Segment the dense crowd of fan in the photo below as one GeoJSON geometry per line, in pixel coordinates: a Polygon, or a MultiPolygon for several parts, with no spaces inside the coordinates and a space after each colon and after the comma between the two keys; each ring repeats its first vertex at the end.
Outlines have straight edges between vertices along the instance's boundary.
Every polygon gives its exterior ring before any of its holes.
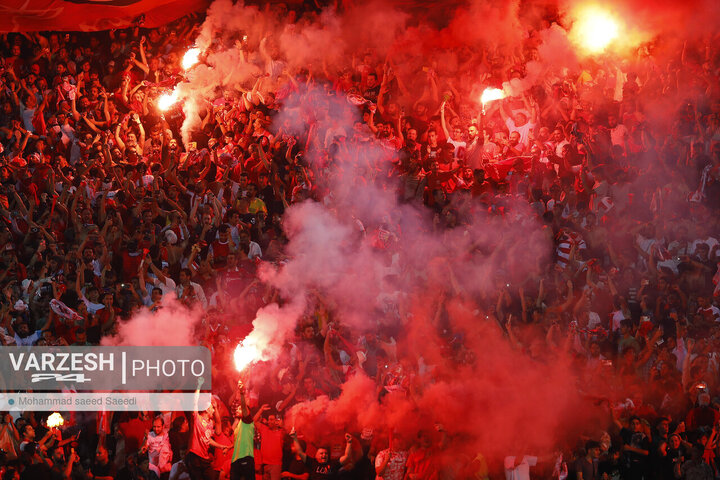
{"type": "MultiPolygon", "coordinates": [[[[201,306],[205,316],[196,336],[216,354],[247,333],[258,308],[278,300],[279,292],[258,278],[259,264],[289,261],[282,215],[291,205],[307,201],[328,202],[329,171],[352,145],[373,144],[388,155],[350,170],[355,176],[396,190],[399,203],[425,205],[437,235],[466,226],[474,209],[510,218],[519,198],[547,233],[552,251],[529,266],[523,284],[503,284],[486,305],[517,353],[548,364],[560,352],[571,354],[580,386],[602,378],[607,396],[608,426],[567,448],[564,457],[507,456],[503,466],[507,479],[529,479],[529,467],[546,465],[548,475],[595,479],[718,479],[720,311],[717,306],[720,187],[720,109],[718,44],[684,46],[666,65],[641,50],[629,65],[597,65],[554,79],[544,79],[520,94],[480,106],[471,96],[478,81],[488,85],[523,77],[526,62],[533,57],[533,34],[522,52],[509,56],[491,48],[469,52],[452,77],[431,66],[414,72],[412,80],[372,52],[359,52],[348,69],[322,75],[284,69],[281,53],[264,38],[256,50],[244,45],[248,60],[266,72],[246,92],[220,91],[200,114],[202,122],[183,143],[181,106],[160,111],[157,99],[185,75],[180,62],[200,23],[187,17],[167,26],[81,34],[4,34],[0,40],[2,71],[0,90],[0,284],[2,288],[0,341],[5,345],[97,345],[140,311],[158,312],[172,295],[189,307],[201,306]],[[352,129],[327,123],[293,136],[274,122],[289,95],[316,97],[318,90],[329,98],[347,97],[359,115],[352,129]],[[656,122],[647,106],[663,97],[683,99],[656,122]],[[323,161],[307,161],[309,151],[323,161]]],[[[413,437],[379,435],[374,429],[329,435],[325,444],[310,445],[282,422],[292,405],[324,396],[336,397],[345,378],[362,371],[376,382],[379,397],[390,392],[411,395],[424,366],[397,355],[403,329],[391,328],[361,335],[345,327],[319,293],[300,322],[283,369],[262,387],[219,380],[213,407],[201,413],[73,414],[61,431],[44,425],[45,416],[30,412],[4,414],[0,428],[5,479],[90,478],[102,479],[207,478],[384,479],[488,478],[490,468],[483,456],[439,460],[450,436],[440,424],[413,437]]],[[[357,217],[360,238],[388,251],[402,233],[391,214],[384,224],[369,224],[357,217]]],[[[377,310],[401,318],[410,308],[390,287],[377,310]]],[[[446,335],[451,362],[473,362],[452,333],[446,335]]],[[[440,319],[458,293],[450,287],[434,305],[440,319]]]]}

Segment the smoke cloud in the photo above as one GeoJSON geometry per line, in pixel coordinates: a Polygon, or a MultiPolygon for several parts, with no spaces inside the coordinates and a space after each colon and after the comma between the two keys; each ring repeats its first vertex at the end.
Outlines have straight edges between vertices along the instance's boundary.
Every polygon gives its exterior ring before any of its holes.
{"type": "MultiPolygon", "coordinates": [[[[290,259],[281,265],[263,267],[261,279],[279,291],[282,301],[260,311],[246,340],[259,348],[260,358],[272,365],[315,296],[321,296],[337,320],[355,331],[379,333],[396,341],[396,351],[386,347],[387,364],[401,381],[398,389],[377,388],[375,381],[362,374],[347,377],[336,400],[323,397],[294,406],[286,420],[314,442],[329,432],[354,431],[382,424],[382,435],[396,434],[408,438],[442,424],[461,452],[471,455],[480,451],[496,460],[509,453],[548,452],[570,437],[571,425],[600,425],[604,410],[583,398],[569,379],[575,378],[566,339],[559,339],[557,348],[541,352],[544,332],[518,329],[493,315],[498,295],[517,291],[527,279],[547,271],[552,253],[552,235],[527,204],[509,197],[491,207],[459,197],[453,213],[463,219],[459,227],[440,230],[437,215],[398,201],[398,185],[388,176],[396,161],[380,140],[338,146],[328,159],[323,145],[311,144],[306,154],[318,190],[326,193],[322,202],[306,201],[289,207],[283,219],[290,259]],[[523,336],[529,351],[516,349],[508,342],[508,330],[523,336]]],[[[555,83],[568,72],[579,71],[581,61],[567,34],[576,2],[559,4],[560,16],[543,25],[547,11],[522,12],[519,2],[475,2],[454,12],[446,26],[437,26],[380,3],[354,6],[342,13],[326,11],[310,20],[288,23],[275,11],[219,0],[213,3],[196,44],[206,52],[205,62],[188,73],[188,82],[179,87],[187,118],[182,131],[186,140],[198,126],[207,104],[228,88],[238,95],[251,89],[267,66],[267,59],[242,47],[245,34],[253,52],[260,46],[272,59],[270,77],[261,81],[261,92],[273,90],[285,73],[296,75],[302,69],[317,77],[353,66],[352,52],[365,52],[379,63],[385,58],[406,79],[412,94],[421,94],[427,67],[446,73],[463,71],[466,90],[477,89],[474,75],[486,74],[487,81],[507,80],[505,91],[517,96],[541,82],[555,83]],[[495,60],[530,44],[533,55],[522,75],[509,81],[495,60]],[[488,46],[489,57],[482,62],[464,49],[488,46]]],[[[331,129],[352,136],[362,114],[340,94],[329,99],[322,87],[297,86],[286,98],[270,129],[303,136],[312,128],[322,144],[331,129]]],[[[643,40],[683,28],[677,20],[659,30],[666,18],[630,1],[616,11],[640,33],[627,42],[631,50],[643,40]]],[[[158,317],[141,314],[118,332],[118,341],[144,345],[158,317]]],[[[591,73],[602,89],[614,88],[617,71],[599,59],[591,73]]],[[[698,4],[670,7],[682,19],[693,18],[698,4]]],[[[648,106],[646,113],[668,110],[659,103],[648,106]]],[[[347,344],[337,343],[335,348],[353,356],[347,344]]],[[[177,335],[184,338],[192,330],[180,328],[177,335]]],[[[169,308],[174,324],[180,313],[169,308]]],[[[357,345],[359,338],[347,338],[348,344],[357,345]]]]}
{"type": "Polygon", "coordinates": [[[195,331],[202,315],[199,308],[189,310],[185,305],[178,301],[174,294],[163,297],[163,307],[154,313],[144,308],[127,321],[118,319],[116,333],[111,336],[105,336],[102,340],[102,345],[109,346],[183,346],[196,344],[195,337],[195,331]]]}

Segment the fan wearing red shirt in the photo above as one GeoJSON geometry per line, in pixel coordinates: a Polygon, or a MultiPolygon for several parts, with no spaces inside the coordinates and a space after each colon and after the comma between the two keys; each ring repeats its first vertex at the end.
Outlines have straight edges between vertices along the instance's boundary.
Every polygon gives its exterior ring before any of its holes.
{"type": "Polygon", "coordinates": [[[706,296],[698,296],[697,298],[698,306],[697,315],[701,316],[706,322],[720,322],[720,309],[711,303],[710,297],[706,296]]]}
{"type": "Polygon", "coordinates": [[[230,238],[230,227],[226,224],[222,224],[218,230],[218,238],[210,244],[210,252],[212,256],[215,268],[221,268],[225,266],[227,262],[227,258],[230,253],[235,250],[234,246],[230,238]]]}
{"type": "Polygon", "coordinates": [[[125,445],[126,453],[129,455],[139,451],[142,445],[145,436],[149,430],[152,423],[144,419],[144,415],[140,412],[138,412],[135,417],[131,418],[126,421],[119,424],[118,426],[120,431],[125,439],[125,445]]]}
{"type": "Polygon", "coordinates": [[[142,251],[139,250],[138,241],[134,239],[128,242],[126,250],[122,252],[122,272],[124,280],[129,281],[136,276],[143,258],[142,251]]]}
{"type": "Polygon", "coordinates": [[[220,444],[213,439],[213,435],[219,435],[222,433],[221,428],[221,421],[215,398],[213,398],[209,407],[202,412],[198,412],[196,407],[194,414],[192,430],[188,453],[185,458],[185,464],[189,475],[192,480],[216,480],[218,472],[213,469],[212,460],[209,451],[210,446],[222,449],[231,449],[233,444],[220,444]]]}
{"type": "Polygon", "coordinates": [[[284,440],[287,434],[282,427],[282,418],[279,413],[271,411],[270,406],[266,404],[261,407],[261,412],[269,412],[267,416],[267,425],[258,421],[255,422],[256,431],[259,432],[261,440],[261,452],[263,480],[280,480],[282,471],[283,447],[284,440]]]}
{"type": "Polygon", "coordinates": [[[417,448],[414,449],[409,453],[406,466],[407,470],[406,475],[407,478],[427,480],[438,480],[437,466],[433,454],[433,447],[432,442],[427,432],[421,432],[419,435],[417,448]]]}
{"type": "Polygon", "coordinates": [[[97,311],[96,317],[98,322],[101,327],[103,333],[109,332],[113,330],[116,319],[120,312],[119,308],[114,306],[114,297],[112,291],[108,291],[103,294],[102,299],[103,308],[97,311]]]}
{"type": "Polygon", "coordinates": [[[425,177],[427,181],[426,186],[426,192],[432,192],[435,190],[441,189],[447,193],[448,191],[448,181],[452,180],[458,168],[448,171],[440,171],[438,161],[434,161],[430,163],[430,170],[425,177]]]}
{"type": "MultiPolygon", "coordinates": [[[[233,450],[221,449],[215,449],[213,457],[213,469],[219,473],[219,478],[227,478],[230,471],[231,459],[233,454],[233,450]]],[[[224,418],[222,424],[222,434],[213,437],[218,443],[233,444],[233,430],[228,418],[224,418]]]]}

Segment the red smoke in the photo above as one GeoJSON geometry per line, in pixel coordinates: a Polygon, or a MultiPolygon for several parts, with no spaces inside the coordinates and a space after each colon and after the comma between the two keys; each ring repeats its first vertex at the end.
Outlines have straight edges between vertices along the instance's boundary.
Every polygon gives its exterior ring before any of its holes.
{"type": "MultiPolygon", "coordinates": [[[[451,435],[451,452],[474,456],[478,451],[495,461],[510,453],[547,452],[576,436],[575,424],[591,429],[602,424],[603,409],[584,398],[574,383],[573,357],[564,338],[556,340],[557,347],[544,352],[532,341],[527,352],[516,350],[507,339],[505,329],[492,314],[498,294],[506,289],[515,293],[525,280],[547,269],[553,241],[527,207],[508,202],[512,215],[495,217],[476,207],[457,207],[470,226],[436,233],[428,213],[398,202],[394,185],[383,184],[380,173],[389,163],[387,149],[369,142],[338,153],[331,169],[314,169],[318,186],[331,194],[326,202],[296,203],[286,213],[283,224],[289,240],[287,264],[263,269],[262,279],[279,291],[283,303],[265,308],[257,317],[251,337],[263,343],[262,361],[251,374],[269,376],[284,359],[283,342],[290,338],[310,299],[317,295],[332,308],[335,317],[354,332],[395,332],[398,359],[388,359],[388,367],[397,369],[409,394],[379,392],[374,381],[361,374],[347,379],[337,400],[322,397],[296,406],[287,415],[286,428],[294,427],[313,441],[321,441],[330,433],[355,432],[372,426],[383,439],[392,432],[409,438],[440,423],[451,435]],[[384,250],[369,241],[380,227],[392,233],[394,238],[384,250]]],[[[255,80],[253,67],[244,63],[232,40],[245,32],[257,46],[269,29],[267,40],[291,72],[304,67],[316,76],[350,67],[352,52],[367,51],[370,56],[389,59],[395,69],[410,80],[413,93],[424,86],[424,67],[453,75],[472,55],[462,50],[485,45],[498,56],[505,56],[531,42],[537,46],[537,56],[507,88],[522,94],[541,80],[559,75],[559,70],[580,71],[580,63],[559,24],[542,23],[543,13],[556,11],[555,5],[530,10],[525,3],[476,2],[455,11],[447,25],[441,28],[382,4],[354,7],[341,14],[323,13],[315,21],[288,26],[270,14],[223,0],[213,4],[198,44],[208,49],[217,32],[224,47],[211,50],[206,65],[195,70],[185,91],[197,97],[191,100],[185,133],[197,125],[201,96],[210,99],[220,89],[248,89],[255,80]]],[[[352,132],[360,114],[341,95],[330,101],[322,91],[300,88],[286,99],[273,127],[283,126],[285,132],[304,134],[312,127],[325,132],[330,126],[352,132]]],[[[628,23],[651,37],[685,29],[684,23],[715,7],[708,2],[666,3],[667,10],[625,1],[618,9],[628,23]]],[[[473,73],[488,73],[490,79],[509,80],[489,59],[473,73]]],[[[325,161],[316,144],[305,155],[313,167],[325,161]]],[[[544,340],[542,332],[531,330],[516,333],[544,340]]],[[[660,100],[645,115],[668,110],[660,100]]],[[[480,86],[466,73],[466,90],[480,86]]],[[[601,63],[591,73],[603,69],[610,77],[616,72],[601,63]]],[[[144,330],[146,322],[135,319],[136,333],[144,330]]],[[[559,9],[564,15],[572,4],[562,4],[559,9]]],[[[135,338],[123,331],[122,338],[135,338]]]]}

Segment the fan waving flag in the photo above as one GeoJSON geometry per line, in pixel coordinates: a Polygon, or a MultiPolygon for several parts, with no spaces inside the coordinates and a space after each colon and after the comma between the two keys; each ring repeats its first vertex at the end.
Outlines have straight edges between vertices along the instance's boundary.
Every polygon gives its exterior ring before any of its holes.
{"type": "Polygon", "coordinates": [[[367,99],[360,95],[355,93],[351,93],[347,95],[347,98],[348,102],[354,105],[359,106],[369,103],[367,99]]]}
{"type": "Polygon", "coordinates": [[[64,303],[59,301],[55,299],[51,299],[50,306],[54,313],[63,318],[69,320],[82,320],[83,318],[75,311],[66,306],[64,303]]]}
{"type": "Polygon", "coordinates": [[[140,17],[144,18],[143,27],[154,28],[191,13],[203,10],[210,4],[209,0],[3,0],[0,4],[0,32],[63,31],[94,31],[128,27],[140,17]]]}

